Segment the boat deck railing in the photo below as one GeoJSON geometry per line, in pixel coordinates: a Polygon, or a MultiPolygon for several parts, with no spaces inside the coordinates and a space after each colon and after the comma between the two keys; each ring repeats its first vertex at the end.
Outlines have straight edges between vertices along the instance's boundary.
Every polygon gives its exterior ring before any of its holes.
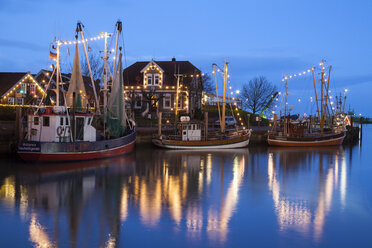
{"type": "MultiPolygon", "coordinates": [[[[228,139],[232,139],[240,137],[249,133],[251,131],[247,130],[243,130],[245,131],[236,131],[225,134],[217,133],[218,132],[210,133],[206,136],[202,135],[200,138],[201,141],[206,140],[210,141],[215,140],[228,139]]],[[[167,134],[163,134],[161,135],[161,139],[168,140],[177,140],[181,141],[182,139],[182,135],[167,134]]],[[[153,137],[156,138],[160,138],[157,134],[154,134],[153,137]]]]}

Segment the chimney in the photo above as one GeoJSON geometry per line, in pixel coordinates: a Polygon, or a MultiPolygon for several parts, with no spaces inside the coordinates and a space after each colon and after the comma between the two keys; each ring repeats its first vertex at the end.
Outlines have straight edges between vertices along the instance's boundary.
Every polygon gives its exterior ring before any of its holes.
{"type": "Polygon", "coordinates": [[[172,62],[175,62],[176,60],[176,58],[174,56],[172,59],[172,62]]]}

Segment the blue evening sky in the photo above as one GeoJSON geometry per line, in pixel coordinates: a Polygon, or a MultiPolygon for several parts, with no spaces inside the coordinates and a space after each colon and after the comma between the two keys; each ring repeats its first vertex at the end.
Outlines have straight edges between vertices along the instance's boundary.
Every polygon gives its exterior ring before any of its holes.
{"type": "MultiPolygon", "coordinates": [[[[127,65],[144,60],[170,60],[173,56],[180,60],[188,60],[206,73],[210,73],[212,69],[211,64],[216,63],[222,66],[225,56],[230,63],[231,82],[233,89],[239,89],[253,77],[263,75],[283,90],[281,79],[284,74],[297,73],[316,65],[323,59],[332,65],[331,84],[332,94],[348,89],[347,109],[349,104],[358,112],[372,117],[372,109],[369,105],[372,89],[372,1],[368,0],[322,0],[302,1],[296,0],[196,1],[192,0],[186,1],[141,1],[55,0],[1,0],[0,9],[0,71],[30,71],[34,74],[43,68],[48,68],[52,62],[48,57],[50,41],[56,36],[64,40],[73,40],[76,23],[79,19],[85,25],[87,37],[93,36],[102,31],[113,32],[115,23],[119,19],[123,21],[123,28],[127,65]]],[[[313,93],[311,77],[306,76],[299,79],[289,81],[289,104],[295,106],[294,111],[309,111],[308,99],[313,93]]],[[[103,41],[96,41],[91,47],[98,50],[103,48],[103,41]]],[[[63,61],[66,67],[70,58],[66,55],[63,61]]]]}

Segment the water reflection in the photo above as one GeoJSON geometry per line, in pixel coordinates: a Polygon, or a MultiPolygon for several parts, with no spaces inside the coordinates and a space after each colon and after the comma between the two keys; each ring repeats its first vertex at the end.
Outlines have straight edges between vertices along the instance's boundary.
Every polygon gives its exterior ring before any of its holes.
{"type": "Polygon", "coordinates": [[[283,231],[290,229],[308,235],[312,235],[316,242],[322,237],[325,222],[331,207],[334,196],[338,191],[340,195],[340,203],[344,208],[346,199],[346,187],[347,179],[345,153],[342,147],[331,147],[329,148],[316,149],[298,148],[269,148],[268,153],[268,186],[271,191],[280,230],[283,231]],[[305,171],[317,171],[317,173],[301,173],[305,171]]]}
{"type": "MultiPolygon", "coordinates": [[[[306,149],[254,147],[249,149],[218,151],[170,151],[138,147],[136,153],[117,158],[79,163],[57,164],[23,165],[12,172],[0,174],[0,213],[5,210],[18,216],[19,220],[14,219],[14,225],[27,223],[28,243],[19,246],[52,247],[116,247],[133,241],[133,246],[149,246],[155,238],[148,234],[153,232],[164,240],[162,246],[188,246],[196,244],[200,246],[244,246],[250,240],[243,235],[262,234],[254,230],[256,226],[265,226],[265,235],[272,237],[290,232],[295,232],[316,244],[320,242],[324,236],[325,226],[336,206],[342,211],[346,208],[348,196],[348,170],[343,147],[315,149],[306,149]],[[177,243],[168,243],[171,236],[176,236],[177,243]],[[232,242],[232,237],[239,237],[239,241],[232,242]],[[272,231],[272,223],[279,227],[272,231]]],[[[273,245],[268,238],[267,243],[273,245]]]]}
{"type": "Polygon", "coordinates": [[[239,197],[239,191],[245,170],[248,150],[241,150],[218,152],[168,151],[162,150],[148,151],[146,157],[139,153],[115,159],[81,163],[29,165],[20,168],[16,173],[2,180],[0,191],[1,201],[12,210],[18,210],[29,224],[29,240],[36,247],[45,247],[65,245],[66,239],[60,237],[68,237],[68,246],[77,247],[95,245],[113,247],[119,244],[122,224],[126,222],[129,216],[138,213],[141,224],[149,228],[157,227],[162,218],[170,218],[173,222],[176,231],[185,230],[188,238],[198,240],[205,234],[214,242],[225,242],[229,229],[229,222],[234,213],[239,197]],[[208,204],[203,204],[204,199],[208,199],[208,204]]]}

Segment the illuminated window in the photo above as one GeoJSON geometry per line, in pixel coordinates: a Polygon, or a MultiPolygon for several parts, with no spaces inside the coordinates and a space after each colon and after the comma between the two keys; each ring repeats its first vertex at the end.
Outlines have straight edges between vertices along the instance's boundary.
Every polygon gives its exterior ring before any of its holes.
{"type": "Polygon", "coordinates": [[[168,109],[171,108],[171,96],[170,94],[166,94],[163,99],[163,107],[164,109],[168,109]]]}
{"type": "Polygon", "coordinates": [[[8,104],[10,105],[14,105],[14,97],[9,97],[8,100],[8,104]]]}
{"type": "Polygon", "coordinates": [[[153,79],[152,74],[147,74],[147,85],[152,85],[152,83],[153,79]]]}
{"type": "Polygon", "coordinates": [[[22,83],[21,86],[20,93],[22,94],[26,94],[27,92],[27,84],[26,83],[22,83]]]}
{"type": "Polygon", "coordinates": [[[30,94],[35,94],[35,84],[31,84],[30,87],[30,94]]]}

